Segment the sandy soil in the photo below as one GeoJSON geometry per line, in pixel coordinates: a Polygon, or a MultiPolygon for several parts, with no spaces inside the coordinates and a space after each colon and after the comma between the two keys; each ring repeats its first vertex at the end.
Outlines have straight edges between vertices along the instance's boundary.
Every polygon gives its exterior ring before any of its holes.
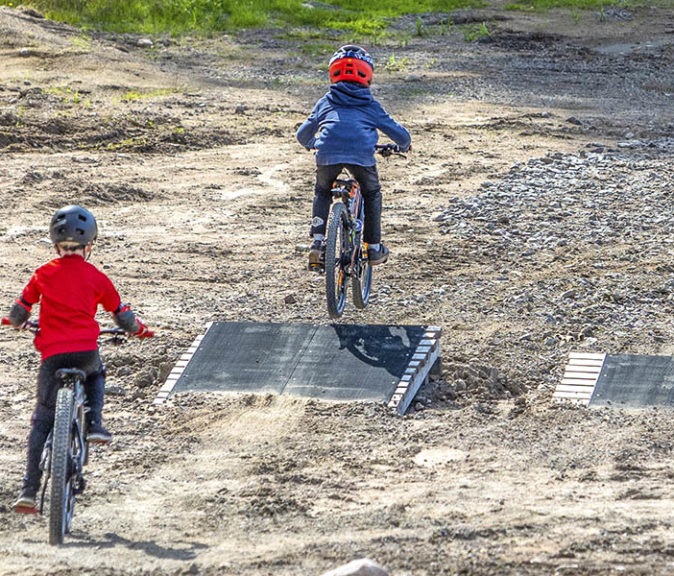
{"type": "MultiPolygon", "coordinates": [[[[280,575],[318,574],[358,557],[371,557],[395,575],[488,574],[668,574],[674,573],[674,509],[672,496],[674,429],[671,410],[589,410],[550,402],[570,348],[663,354],[671,327],[670,285],[647,315],[637,294],[645,267],[652,287],[672,277],[670,245],[642,267],[638,236],[607,246],[587,246],[572,235],[534,260],[492,252],[482,238],[449,234],[440,217],[451,202],[478,197],[485,182],[506,182],[513,167],[537,159],[616,149],[622,141],[661,142],[674,133],[672,8],[538,14],[490,10],[456,13],[449,28],[440,25],[446,15],[423,15],[423,36],[416,35],[416,19],[396,21],[393,34],[370,47],[378,63],[374,94],[412,132],[415,152],[408,158],[379,162],[385,197],[384,233],[393,253],[389,264],[377,270],[372,304],[362,313],[349,306],[342,322],[442,325],[443,377],[424,388],[413,411],[402,419],[379,405],[325,403],[268,396],[184,396],[159,409],[150,403],[176,360],[210,320],[327,322],[321,278],[304,271],[313,173],[313,158],[294,141],[294,131],[326,88],[325,62],[335,41],[316,41],[275,30],[207,40],[156,40],[153,48],[138,48],[136,36],[94,35],[0,7],[0,295],[8,308],[35,267],[52,256],[45,226],[54,209],[69,202],[87,205],[99,218],[100,237],[92,260],[114,279],[121,293],[157,332],[156,339],[104,350],[110,374],[105,419],[116,441],[92,454],[87,491],[78,507],[72,534],[61,548],[47,546],[47,519],[14,515],[10,503],[19,490],[38,359],[26,334],[0,332],[0,574],[197,574],[280,575]],[[593,330],[584,329],[585,308],[570,306],[552,329],[545,324],[559,307],[559,291],[585,286],[589,279],[635,290],[623,332],[615,331],[615,309],[596,319],[593,330]],[[486,20],[492,35],[477,42],[466,41],[464,29],[486,20]]],[[[671,153],[664,152],[646,182],[671,183],[671,153]]],[[[500,224],[533,216],[521,211],[499,217],[500,224]]]]}

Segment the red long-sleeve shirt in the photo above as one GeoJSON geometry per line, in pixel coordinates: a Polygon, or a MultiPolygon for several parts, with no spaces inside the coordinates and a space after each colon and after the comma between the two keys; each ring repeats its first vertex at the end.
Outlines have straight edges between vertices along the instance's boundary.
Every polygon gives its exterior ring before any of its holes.
{"type": "Polygon", "coordinates": [[[78,255],[67,255],[53,260],[37,269],[24,289],[22,295],[23,300],[31,305],[40,301],[39,331],[35,339],[35,346],[44,359],[57,354],[70,352],[89,351],[97,349],[97,340],[100,330],[95,315],[99,304],[111,313],[120,306],[120,296],[108,277],[78,255]]]}

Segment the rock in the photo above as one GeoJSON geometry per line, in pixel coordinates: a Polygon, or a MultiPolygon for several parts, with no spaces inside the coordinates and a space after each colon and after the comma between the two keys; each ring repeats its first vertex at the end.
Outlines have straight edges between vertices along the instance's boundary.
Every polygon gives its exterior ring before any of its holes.
{"type": "Polygon", "coordinates": [[[330,571],[324,573],[320,576],[389,576],[389,573],[381,566],[372,560],[364,558],[356,560],[330,571]]]}
{"type": "Polygon", "coordinates": [[[39,19],[44,19],[44,15],[43,15],[34,9],[30,8],[24,8],[21,10],[24,15],[34,18],[39,19]]]}
{"type": "Polygon", "coordinates": [[[298,302],[297,298],[295,294],[287,294],[284,299],[284,303],[288,305],[295,304],[298,302]]]}
{"type": "Polygon", "coordinates": [[[105,388],[105,394],[113,396],[124,396],[126,393],[125,389],[121,386],[117,385],[111,385],[106,383],[105,388]]]}
{"type": "Polygon", "coordinates": [[[154,46],[154,44],[152,40],[148,38],[141,38],[137,40],[136,45],[137,46],[141,48],[150,48],[154,46]]]}
{"type": "Polygon", "coordinates": [[[152,367],[146,367],[140,371],[135,380],[135,383],[138,388],[145,388],[151,386],[154,382],[157,376],[157,370],[152,367]]]}

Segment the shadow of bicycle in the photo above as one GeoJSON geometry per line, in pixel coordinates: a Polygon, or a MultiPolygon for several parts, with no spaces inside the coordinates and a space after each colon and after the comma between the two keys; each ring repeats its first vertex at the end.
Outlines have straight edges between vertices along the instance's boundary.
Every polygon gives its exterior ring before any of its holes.
{"type": "Polygon", "coordinates": [[[131,540],[110,532],[104,534],[102,539],[98,538],[94,538],[87,534],[75,532],[68,535],[62,547],[66,548],[93,547],[98,549],[113,548],[119,546],[123,546],[131,550],[139,550],[150,556],[157,558],[179,560],[190,560],[195,559],[199,550],[208,548],[208,545],[197,542],[176,542],[176,547],[168,547],[162,546],[153,541],[143,541],[131,540]]]}
{"type": "Polygon", "coordinates": [[[339,339],[341,349],[346,349],[350,351],[355,360],[369,366],[384,368],[393,376],[400,378],[403,374],[425,332],[425,326],[403,326],[369,325],[365,326],[332,324],[331,327],[339,339]]]}

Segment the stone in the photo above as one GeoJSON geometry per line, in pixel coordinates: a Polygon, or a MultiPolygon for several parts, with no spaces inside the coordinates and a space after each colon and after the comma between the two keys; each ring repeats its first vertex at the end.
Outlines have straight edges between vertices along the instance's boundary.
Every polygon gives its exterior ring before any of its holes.
{"type": "Polygon", "coordinates": [[[389,576],[389,573],[381,566],[372,560],[365,558],[363,559],[353,560],[352,562],[324,573],[320,576],[389,576]]]}

